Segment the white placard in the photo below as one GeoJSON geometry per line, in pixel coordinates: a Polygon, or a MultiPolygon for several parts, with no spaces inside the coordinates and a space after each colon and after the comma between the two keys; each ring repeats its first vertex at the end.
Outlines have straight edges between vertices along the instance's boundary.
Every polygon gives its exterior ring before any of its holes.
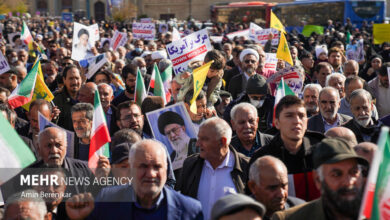
{"type": "Polygon", "coordinates": [[[82,24],[76,22],[74,23],[73,34],[72,53],[71,58],[77,61],[88,58],[93,56],[92,51],[91,53],[91,48],[95,46],[95,42],[99,40],[100,38],[98,26],[97,24],[86,26],[82,24]]]}
{"type": "Polygon", "coordinates": [[[264,46],[267,42],[269,37],[268,37],[271,32],[273,35],[273,37],[271,43],[273,45],[278,45],[279,43],[279,39],[280,35],[278,30],[271,28],[267,29],[263,29],[259,30],[254,29],[250,29],[249,34],[249,39],[254,41],[257,43],[259,43],[264,46]]]}
{"type": "Polygon", "coordinates": [[[127,41],[127,34],[122,32],[116,31],[114,34],[114,35],[111,40],[110,46],[114,52],[118,47],[125,45],[127,41]]]}
{"type": "Polygon", "coordinates": [[[278,59],[276,57],[276,53],[266,53],[266,59],[264,67],[267,70],[277,71],[276,70],[278,59]]]}
{"type": "Polygon", "coordinates": [[[10,71],[10,67],[6,59],[2,53],[0,51],[0,75],[8,71],[9,69],[10,71]]]}
{"type": "Polygon", "coordinates": [[[271,76],[267,79],[267,83],[270,83],[278,85],[283,76],[284,80],[289,86],[294,93],[298,95],[301,93],[303,86],[303,76],[298,67],[287,67],[281,70],[280,70],[271,76]]]}
{"type": "Polygon", "coordinates": [[[154,40],[155,36],[155,24],[153,23],[134,23],[132,24],[132,28],[133,38],[135,39],[154,40]]]}

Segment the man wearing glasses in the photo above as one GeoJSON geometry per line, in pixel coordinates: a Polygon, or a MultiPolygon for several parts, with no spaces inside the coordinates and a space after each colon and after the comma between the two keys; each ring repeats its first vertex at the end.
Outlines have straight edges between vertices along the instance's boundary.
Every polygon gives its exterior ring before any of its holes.
{"type": "Polygon", "coordinates": [[[186,132],[185,124],[183,119],[177,112],[167,111],[160,115],[158,119],[158,128],[161,134],[165,135],[168,138],[169,142],[173,149],[172,153],[170,155],[172,162],[173,169],[176,170],[182,167],[184,160],[189,156],[199,151],[196,145],[196,138],[190,138],[186,132]]]}
{"type": "Polygon", "coordinates": [[[126,101],[124,102],[119,104],[117,108],[117,114],[118,118],[117,120],[117,124],[120,129],[131,129],[137,132],[143,139],[147,139],[151,138],[150,136],[143,132],[144,122],[144,116],[141,111],[140,107],[133,101],[126,101]]]}
{"type": "Polygon", "coordinates": [[[245,90],[248,81],[250,77],[256,74],[256,70],[258,66],[259,59],[259,55],[257,51],[253,49],[249,48],[243,50],[240,54],[240,59],[241,63],[242,73],[239,75],[234,76],[230,81],[228,90],[232,95],[233,99],[235,99],[241,96],[245,90]]]}

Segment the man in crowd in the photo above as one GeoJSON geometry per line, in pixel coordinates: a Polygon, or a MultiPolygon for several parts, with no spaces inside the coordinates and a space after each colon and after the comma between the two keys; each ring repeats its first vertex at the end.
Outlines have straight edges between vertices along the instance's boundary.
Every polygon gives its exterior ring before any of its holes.
{"type": "Polygon", "coordinates": [[[88,103],[92,105],[94,105],[94,98],[95,92],[97,88],[96,84],[93,82],[88,82],[84,84],[80,87],[80,88],[77,95],[77,101],[83,103],[88,103]]]}
{"type": "Polygon", "coordinates": [[[388,68],[390,68],[390,63],[384,63],[380,69],[379,68],[378,74],[375,78],[368,83],[368,85],[370,88],[375,98],[376,96],[376,105],[378,112],[379,118],[381,118],[390,114],[390,101],[389,103],[390,97],[389,79],[388,76],[388,68]]]}
{"type": "Polygon", "coordinates": [[[18,83],[17,73],[15,69],[11,69],[6,72],[0,75],[0,86],[7,89],[11,92],[17,87],[18,83]]]}
{"type": "Polygon", "coordinates": [[[343,74],[344,70],[343,72],[342,64],[343,58],[343,51],[336,47],[333,47],[329,50],[328,55],[328,59],[329,65],[330,63],[333,68],[333,72],[337,72],[343,74]]]}
{"type": "Polygon", "coordinates": [[[344,85],[346,78],[345,76],[339,73],[334,73],[332,74],[327,76],[326,79],[326,84],[325,82],[326,87],[330,86],[338,90],[340,98],[341,99],[345,97],[345,90],[344,85]]]}
{"type": "Polygon", "coordinates": [[[112,87],[106,83],[102,83],[98,85],[98,88],[101,104],[106,117],[107,126],[109,129],[110,135],[113,135],[116,131],[120,130],[119,129],[116,122],[117,120],[116,114],[117,112],[117,108],[111,104],[114,98],[113,91],[112,87]]]}
{"type": "Polygon", "coordinates": [[[121,103],[117,108],[117,113],[118,117],[116,122],[119,128],[121,129],[125,129],[125,128],[134,130],[135,131],[144,138],[150,138],[147,134],[143,132],[144,122],[144,116],[141,111],[140,107],[134,102],[132,101],[128,101],[121,103]]]}
{"type": "Polygon", "coordinates": [[[259,202],[265,205],[266,211],[264,219],[270,219],[274,212],[288,209],[297,205],[303,204],[305,202],[302,200],[288,195],[288,174],[287,169],[283,162],[276,158],[272,156],[264,156],[259,158],[250,166],[248,186],[254,198],[259,202]]]}
{"type": "Polygon", "coordinates": [[[283,212],[276,212],[272,219],[287,219],[291,220],[300,219],[309,219],[315,216],[319,219],[357,219],[364,189],[364,177],[362,173],[362,167],[358,165],[369,166],[366,160],[356,155],[351,146],[341,139],[333,138],[332,139],[326,138],[314,149],[313,155],[313,159],[315,171],[314,175],[316,187],[321,190],[321,197],[318,199],[300,206],[292,208],[283,212]]]}
{"type": "Polygon", "coordinates": [[[231,112],[231,118],[232,128],[236,134],[232,139],[231,144],[237,151],[249,157],[251,157],[255,151],[264,146],[268,144],[272,138],[272,136],[265,134],[261,133],[258,129],[258,124],[259,118],[257,115],[257,109],[252,105],[248,103],[243,102],[234,106],[231,112]]]}
{"type": "Polygon", "coordinates": [[[200,149],[200,153],[189,157],[184,162],[180,178],[178,181],[178,189],[183,194],[198,199],[201,203],[205,219],[209,219],[213,204],[221,197],[227,193],[244,193],[245,183],[247,180],[248,158],[234,150],[230,145],[232,131],[229,125],[222,119],[214,117],[203,122],[200,127],[198,135],[197,145],[200,149]]]}
{"type": "Polygon", "coordinates": [[[87,103],[78,103],[72,107],[71,112],[71,116],[74,130],[79,140],[76,142],[74,151],[76,159],[79,159],[84,161],[88,161],[89,157],[89,149],[91,132],[92,128],[92,124],[94,108],[91,104],[87,103]]]}
{"type": "Polygon", "coordinates": [[[327,76],[331,75],[332,73],[332,67],[329,63],[325,62],[320,62],[320,63],[316,65],[315,70],[317,81],[320,86],[323,87],[325,86],[327,76]]]}
{"type": "Polygon", "coordinates": [[[118,107],[119,104],[126,101],[134,100],[135,87],[136,81],[137,71],[137,67],[133,65],[129,64],[123,68],[122,73],[122,77],[125,83],[126,89],[114,99],[112,103],[113,105],[118,107]]]}
{"type": "Polygon", "coordinates": [[[309,117],[317,115],[319,112],[319,107],[318,100],[319,94],[321,90],[321,86],[317,84],[308,84],[304,87],[303,94],[303,99],[304,101],[307,114],[307,117],[309,117]]]}
{"type": "Polygon", "coordinates": [[[338,110],[340,106],[340,101],[339,92],[335,88],[331,87],[325,87],[320,91],[319,98],[319,104],[320,114],[312,117],[308,120],[308,130],[315,131],[322,133],[326,132],[328,129],[339,126],[345,123],[352,118],[349,116],[338,113],[338,110]]]}
{"type": "Polygon", "coordinates": [[[354,60],[348,60],[344,65],[344,73],[343,73],[345,77],[354,76],[358,76],[359,70],[359,64],[354,60]]]}

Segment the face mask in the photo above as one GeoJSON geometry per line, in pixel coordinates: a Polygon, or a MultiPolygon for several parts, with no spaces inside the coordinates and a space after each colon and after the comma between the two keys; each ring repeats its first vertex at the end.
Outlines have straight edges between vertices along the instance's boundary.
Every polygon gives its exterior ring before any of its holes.
{"type": "Polygon", "coordinates": [[[136,53],[141,53],[142,52],[142,48],[137,48],[139,47],[135,48],[136,53]]]}
{"type": "Polygon", "coordinates": [[[11,59],[11,63],[13,63],[19,60],[18,59],[17,57],[12,57],[11,59]]]}
{"type": "Polygon", "coordinates": [[[141,69],[140,67],[141,74],[144,75],[145,75],[147,71],[146,67],[142,67],[141,69]]]}
{"type": "Polygon", "coordinates": [[[263,107],[261,106],[264,104],[264,100],[255,100],[251,98],[250,99],[250,103],[256,107],[257,108],[263,107]]]}

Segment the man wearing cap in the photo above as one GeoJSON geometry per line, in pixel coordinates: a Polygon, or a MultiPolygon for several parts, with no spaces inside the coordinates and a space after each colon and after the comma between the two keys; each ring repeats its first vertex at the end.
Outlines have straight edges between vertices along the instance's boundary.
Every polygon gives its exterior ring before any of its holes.
{"type": "Polygon", "coordinates": [[[235,99],[240,96],[245,89],[247,85],[247,83],[250,77],[256,74],[256,70],[258,65],[259,57],[259,55],[257,51],[253,49],[249,48],[243,50],[240,54],[240,58],[242,70],[242,74],[234,76],[230,81],[229,87],[228,90],[232,95],[233,99],[235,99]]]}
{"type": "Polygon", "coordinates": [[[255,74],[249,78],[244,94],[238,98],[234,100],[227,106],[223,117],[227,122],[231,123],[231,116],[230,116],[232,108],[237,104],[245,102],[254,105],[257,110],[257,114],[259,118],[258,125],[258,129],[263,132],[271,128],[272,126],[272,121],[273,113],[269,109],[273,109],[274,103],[274,97],[269,94],[269,86],[266,82],[265,78],[257,74],[255,74]]]}
{"type": "Polygon", "coordinates": [[[185,124],[183,119],[178,113],[171,111],[167,111],[160,115],[158,119],[158,128],[161,134],[166,135],[173,149],[172,153],[170,155],[172,162],[174,170],[181,168],[185,159],[189,156],[199,151],[197,147],[196,149],[195,143],[196,145],[196,139],[194,138],[191,139],[187,134],[185,124]]]}
{"type": "Polygon", "coordinates": [[[356,155],[351,146],[343,140],[338,138],[325,138],[315,147],[313,152],[314,178],[316,186],[321,192],[321,197],[316,200],[290,209],[283,212],[276,212],[272,219],[287,219],[291,220],[298,219],[311,219],[315,216],[316,219],[357,219],[358,215],[364,188],[364,176],[362,172],[368,167],[368,162],[364,159],[356,155]]]}
{"type": "Polygon", "coordinates": [[[260,203],[256,201],[252,198],[248,196],[241,194],[230,194],[224,197],[223,197],[216,202],[213,206],[211,216],[211,220],[230,220],[241,219],[260,220],[262,219],[266,211],[265,207],[260,203]]]}
{"type": "Polygon", "coordinates": [[[112,151],[111,158],[111,167],[112,167],[111,171],[114,177],[128,177],[129,171],[129,167],[130,167],[128,159],[129,150],[132,144],[128,143],[123,143],[114,147],[112,151]]]}
{"type": "Polygon", "coordinates": [[[0,75],[0,86],[5,88],[9,90],[11,92],[17,87],[18,83],[17,72],[16,70],[12,68],[6,72],[0,75]]]}

